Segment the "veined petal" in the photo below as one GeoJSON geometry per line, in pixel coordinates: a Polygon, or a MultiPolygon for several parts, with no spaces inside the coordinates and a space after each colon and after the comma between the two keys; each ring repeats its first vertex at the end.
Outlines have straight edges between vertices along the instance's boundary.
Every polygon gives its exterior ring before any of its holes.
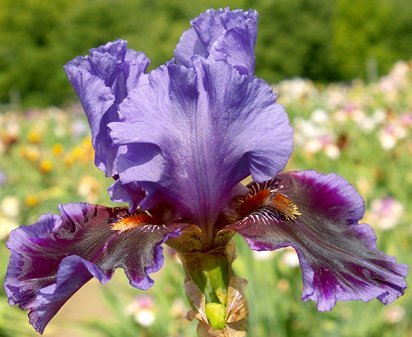
{"type": "Polygon", "coordinates": [[[117,110],[118,106],[132,89],[136,87],[140,76],[147,68],[149,61],[144,54],[128,49],[126,41],[119,40],[107,44],[95,49],[91,49],[88,56],[76,58],[65,65],[65,70],[80,100],[88,118],[91,129],[93,146],[96,152],[95,159],[95,165],[105,172],[107,176],[112,176],[117,173],[114,167],[114,162],[120,149],[112,144],[107,126],[108,122],[119,121],[117,110]]]}
{"type": "Polygon", "coordinates": [[[123,268],[132,286],[141,289],[148,289],[154,282],[148,275],[159,270],[163,264],[162,245],[168,238],[178,236],[185,225],[165,225],[151,223],[152,217],[145,213],[130,214],[125,208],[114,208],[85,204],[69,204],[60,207],[61,215],[43,215],[35,225],[20,227],[11,233],[7,246],[12,251],[4,286],[11,305],[17,304],[23,309],[29,309],[30,322],[40,334],[50,320],[70,297],[94,276],[102,283],[108,282],[116,268],[123,268]]]}
{"type": "Polygon", "coordinates": [[[397,264],[394,258],[376,250],[376,238],[370,225],[357,223],[363,217],[364,209],[363,200],[353,187],[342,178],[333,174],[324,175],[313,171],[281,173],[276,178],[261,185],[257,184],[250,186],[251,195],[243,203],[251,205],[260,198],[262,202],[254,205],[255,211],[229,227],[242,235],[248,242],[251,248],[257,250],[273,250],[290,245],[297,250],[300,261],[304,286],[302,300],[316,300],[318,309],[323,311],[332,309],[337,300],[359,300],[368,301],[375,297],[383,303],[387,305],[403,294],[406,288],[405,278],[407,273],[407,265],[397,264]]]}
{"type": "Polygon", "coordinates": [[[141,83],[120,106],[121,123],[110,123],[111,135],[117,145],[127,145],[127,152],[119,158],[118,166],[123,168],[119,174],[121,183],[126,184],[134,182],[144,185],[150,184],[151,188],[157,190],[170,203],[201,227],[214,222],[218,213],[227,203],[231,196],[231,190],[243,179],[250,174],[258,181],[266,180],[275,175],[285,166],[292,149],[292,130],[289,125],[288,118],[282,106],[276,103],[276,96],[269,85],[253,76],[240,75],[233,67],[224,62],[201,59],[197,59],[192,69],[170,64],[159,68],[141,79],[141,83]]]}
{"type": "Polygon", "coordinates": [[[190,68],[193,64],[193,57],[197,55],[205,57],[210,57],[216,60],[223,60],[230,64],[243,74],[251,74],[254,72],[255,62],[254,47],[255,47],[257,32],[257,12],[252,10],[245,11],[241,10],[230,10],[227,8],[216,10],[209,9],[191,22],[192,27],[183,33],[175,50],[175,59],[177,63],[190,68]]]}

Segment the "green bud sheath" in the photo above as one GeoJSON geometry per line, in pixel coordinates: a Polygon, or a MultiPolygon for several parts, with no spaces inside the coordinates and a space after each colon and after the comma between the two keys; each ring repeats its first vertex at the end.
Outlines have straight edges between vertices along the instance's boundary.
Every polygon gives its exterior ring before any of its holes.
{"type": "Polygon", "coordinates": [[[213,329],[219,330],[223,330],[225,326],[226,316],[226,306],[222,304],[218,303],[206,303],[205,307],[206,317],[208,318],[210,325],[213,329]]]}
{"type": "Polygon", "coordinates": [[[207,303],[219,303],[225,305],[226,301],[227,290],[229,282],[229,263],[225,254],[221,252],[215,253],[193,253],[189,256],[185,256],[184,260],[185,260],[184,266],[188,277],[194,281],[204,295],[207,303]]]}
{"type": "Polygon", "coordinates": [[[187,241],[192,243],[185,245],[176,245],[173,240],[167,242],[170,246],[176,249],[181,260],[186,274],[185,286],[186,294],[193,309],[187,316],[191,320],[196,318],[199,322],[197,332],[199,337],[242,337],[246,335],[248,316],[246,299],[244,295],[244,289],[246,281],[234,275],[232,264],[236,256],[234,244],[230,241],[231,237],[219,238],[220,242],[215,242],[213,249],[205,252],[200,249],[192,249],[188,252],[184,251],[186,247],[193,247],[196,236],[196,229],[187,234],[187,241]]]}

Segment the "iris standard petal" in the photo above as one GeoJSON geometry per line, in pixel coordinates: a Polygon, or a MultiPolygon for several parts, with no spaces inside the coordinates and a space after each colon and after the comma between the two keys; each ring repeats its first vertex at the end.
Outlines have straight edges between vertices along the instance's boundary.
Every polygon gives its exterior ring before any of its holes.
{"type": "Polygon", "coordinates": [[[139,207],[142,200],[146,196],[146,192],[135,182],[124,184],[121,183],[119,179],[118,179],[108,188],[108,192],[112,201],[121,203],[122,202],[127,202],[130,206],[129,208],[134,211],[139,207]]]}
{"type": "Polygon", "coordinates": [[[324,175],[313,171],[281,173],[274,179],[261,185],[257,184],[250,186],[250,193],[241,208],[247,209],[251,207],[256,210],[228,228],[239,232],[248,242],[251,248],[257,250],[272,250],[290,245],[295,248],[299,256],[302,272],[304,287],[302,300],[316,300],[318,309],[323,311],[332,309],[337,300],[351,300],[358,299],[366,301],[376,298],[385,304],[389,304],[404,293],[406,286],[405,278],[407,273],[407,265],[397,264],[394,258],[376,250],[376,238],[372,229],[366,224],[358,224],[364,213],[364,202],[353,187],[341,177],[333,174],[324,175]]]}
{"type": "Polygon", "coordinates": [[[254,73],[255,61],[254,49],[257,35],[257,12],[252,10],[245,11],[241,10],[230,10],[228,8],[216,10],[209,9],[191,22],[192,27],[183,33],[175,50],[175,61],[180,64],[190,68],[193,64],[193,57],[197,55],[205,57],[210,57],[216,60],[223,60],[230,64],[243,74],[250,74],[254,73]]]}
{"type": "Polygon", "coordinates": [[[121,123],[110,123],[112,137],[118,145],[127,145],[127,153],[119,157],[120,182],[124,184],[135,182],[144,185],[150,184],[151,190],[157,190],[170,203],[201,227],[214,222],[218,213],[230,199],[232,189],[243,179],[250,174],[258,181],[266,180],[275,175],[285,166],[292,150],[292,131],[286,114],[282,106],[276,103],[276,96],[269,85],[253,76],[240,75],[233,67],[224,62],[201,59],[196,59],[193,68],[187,68],[173,64],[163,66],[141,79],[141,83],[120,106],[121,123]]]}
{"type": "Polygon", "coordinates": [[[102,283],[107,283],[116,268],[123,268],[132,286],[141,289],[148,289],[154,283],[148,274],[159,270],[163,263],[162,249],[161,244],[169,238],[177,236],[184,225],[175,224],[166,226],[161,224],[155,224],[156,220],[145,213],[130,214],[125,208],[111,208],[81,203],[60,206],[61,215],[46,215],[41,217],[38,222],[30,226],[23,226],[13,231],[7,244],[11,254],[4,287],[11,305],[17,304],[23,309],[28,309],[31,323],[37,331],[42,332],[47,324],[65,302],[82,286],[94,276],[102,283]]]}
{"type": "Polygon", "coordinates": [[[65,65],[65,70],[80,100],[88,118],[92,135],[92,141],[95,151],[95,164],[109,176],[116,174],[114,162],[119,151],[118,146],[113,146],[107,127],[108,122],[119,120],[117,110],[118,106],[132,89],[136,87],[140,76],[147,68],[149,61],[144,54],[128,49],[126,41],[119,40],[107,44],[95,49],[91,49],[88,56],[76,58],[65,65]]]}

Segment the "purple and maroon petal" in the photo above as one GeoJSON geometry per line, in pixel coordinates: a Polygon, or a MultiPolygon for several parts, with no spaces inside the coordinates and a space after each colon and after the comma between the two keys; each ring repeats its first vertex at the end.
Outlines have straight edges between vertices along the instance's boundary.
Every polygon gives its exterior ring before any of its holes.
{"type": "MultiPolygon", "coordinates": [[[[151,191],[152,196],[157,191],[182,214],[190,218],[200,226],[213,225],[219,212],[230,200],[232,189],[243,179],[250,174],[258,181],[264,181],[275,175],[284,168],[292,150],[292,130],[283,107],[276,103],[276,96],[269,85],[253,76],[240,75],[233,67],[224,62],[197,58],[192,69],[170,63],[142,77],[141,83],[120,106],[119,112],[122,122],[109,124],[112,130],[111,136],[118,145],[127,145],[127,152],[118,159],[119,179],[122,184],[129,184],[135,182],[146,190],[146,185],[151,191]]],[[[149,194],[142,203],[148,202],[149,194]]]]}
{"type": "Polygon", "coordinates": [[[108,282],[116,268],[123,268],[132,286],[141,289],[147,289],[154,283],[149,274],[158,271],[163,263],[162,244],[169,238],[178,236],[185,225],[179,224],[165,225],[159,224],[146,213],[131,214],[124,208],[111,208],[81,203],[60,206],[61,215],[43,215],[38,222],[30,226],[23,226],[11,232],[7,247],[12,251],[4,285],[11,306],[17,304],[23,309],[29,310],[30,322],[40,334],[50,320],[67,300],[81,287],[93,277],[97,278],[102,284],[108,282]]]}
{"type": "Polygon", "coordinates": [[[389,304],[404,293],[406,286],[407,265],[397,264],[394,258],[376,250],[376,236],[369,225],[358,223],[364,213],[364,201],[351,185],[341,177],[333,174],[324,175],[313,171],[281,173],[276,178],[263,184],[253,184],[250,188],[251,193],[256,195],[265,189],[270,191],[267,198],[251,213],[238,222],[227,227],[240,233],[254,250],[273,250],[290,245],[297,251],[300,261],[304,286],[302,300],[312,299],[317,302],[318,309],[322,311],[331,310],[338,300],[348,301],[357,299],[367,301],[376,298],[385,304],[389,304]]]}
{"type": "Polygon", "coordinates": [[[121,150],[118,146],[114,146],[109,134],[107,124],[113,121],[118,121],[118,106],[132,89],[136,87],[141,75],[147,68],[149,61],[144,54],[127,48],[127,41],[118,40],[91,50],[89,55],[84,57],[77,57],[65,65],[65,70],[81,102],[87,116],[91,128],[92,140],[95,151],[95,163],[97,167],[105,172],[107,176],[112,176],[117,173],[114,165],[116,157],[121,150]]]}
{"type": "Polygon", "coordinates": [[[177,63],[189,67],[193,66],[193,58],[196,56],[209,57],[215,60],[222,60],[233,66],[242,74],[250,74],[254,73],[255,61],[254,49],[257,35],[257,12],[252,10],[245,11],[241,10],[230,10],[228,8],[216,10],[209,9],[196,18],[191,23],[192,27],[183,33],[175,50],[175,59],[177,63]]]}

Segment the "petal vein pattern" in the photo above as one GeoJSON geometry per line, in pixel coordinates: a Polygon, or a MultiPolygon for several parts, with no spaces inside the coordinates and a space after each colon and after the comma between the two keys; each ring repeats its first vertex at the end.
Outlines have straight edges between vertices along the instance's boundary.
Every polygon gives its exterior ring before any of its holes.
{"type": "MultiPolygon", "coordinates": [[[[394,258],[376,250],[376,237],[369,225],[357,223],[363,217],[364,209],[363,200],[353,187],[342,178],[333,174],[324,175],[313,171],[281,173],[267,185],[276,193],[283,193],[300,211],[294,218],[288,218],[282,207],[265,203],[238,222],[227,227],[240,233],[254,250],[273,250],[291,245],[297,251],[300,261],[304,286],[302,300],[312,299],[318,302],[318,309],[323,311],[332,309],[338,299],[346,301],[358,299],[366,301],[376,298],[385,304],[389,304],[404,293],[406,286],[405,277],[407,273],[407,265],[397,264],[394,258]]],[[[253,192],[258,189],[254,183],[250,188],[253,192]]]]}
{"type": "Polygon", "coordinates": [[[200,227],[215,222],[218,213],[229,201],[232,189],[243,179],[250,174],[258,181],[266,180],[275,175],[285,166],[292,150],[292,131],[286,114],[282,106],[276,103],[276,96],[265,82],[253,76],[240,75],[233,67],[224,62],[200,59],[194,62],[194,68],[187,68],[173,64],[162,67],[141,79],[141,83],[120,106],[121,122],[110,124],[112,138],[116,144],[127,145],[127,152],[118,158],[120,183],[125,184],[138,182],[149,190],[156,190],[184,215],[189,217],[200,227]]]}
{"type": "Polygon", "coordinates": [[[242,74],[250,74],[254,73],[255,61],[254,49],[257,35],[257,12],[252,10],[245,11],[239,10],[230,11],[228,8],[216,10],[208,10],[195,19],[191,23],[192,27],[183,33],[177,46],[174,53],[176,62],[187,67],[193,66],[193,59],[196,55],[217,60],[222,60],[233,66],[242,74]]]}
{"type": "Polygon", "coordinates": [[[141,289],[146,289],[153,285],[153,281],[148,275],[159,270],[163,264],[162,245],[168,238],[179,236],[185,225],[181,224],[152,224],[156,221],[145,214],[131,214],[124,208],[111,208],[80,203],[60,206],[61,216],[49,215],[42,216],[34,225],[19,228],[13,231],[7,244],[11,254],[4,287],[11,305],[18,304],[21,308],[29,310],[30,323],[41,333],[49,321],[66,301],[80,288],[94,276],[103,284],[110,280],[116,268],[123,268],[132,286],[141,289]]]}
{"type": "Polygon", "coordinates": [[[132,89],[136,87],[140,76],[147,68],[149,61],[144,54],[127,48],[127,41],[118,40],[91,50],[89,55],[84,57],[77,57],[65,65],[65,70],[69,79],[78,95],[91,127],[92,143],[95,150],[95,163],[98,168],[105,172],[108,177],[116,174],[115,161],[118,154],[122,152],[121,148],[114,146],[109,134],[107,124],[113,121],[118,121],[118,106],[132,89]]]}

